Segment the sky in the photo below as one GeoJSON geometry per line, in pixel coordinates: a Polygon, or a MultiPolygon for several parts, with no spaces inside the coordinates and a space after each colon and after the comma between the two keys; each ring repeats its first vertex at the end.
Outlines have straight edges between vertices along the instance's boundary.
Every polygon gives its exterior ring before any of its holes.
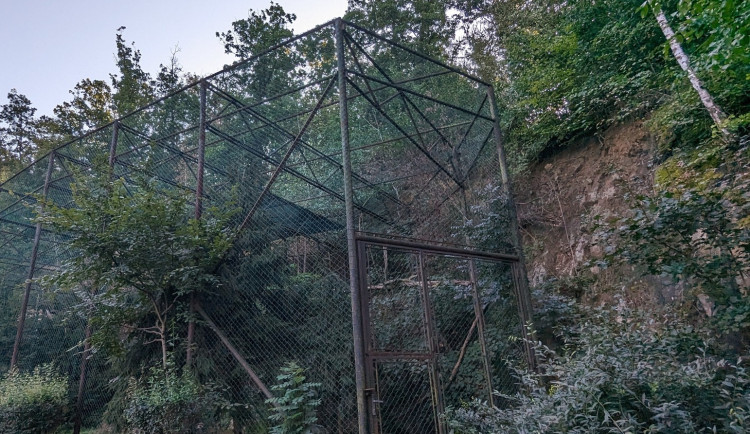
{"type": "MultiPolygon", "coordinates": [[[[115,35],[118,28],[125,25],[124,37],[127,42],[132,41],[141,53],[141,67],[154,76],[160,64],[168,64],[173,50],[178,49],[177,56],[184,71],[206,76],[235,61],[233,57],[225,54],[221,43],[214,33],[231,29],[231,22],[248,17],[250,10],[263,10],[271,4],[267,0],[0,0],[0,105],[7,102],[6,94],[13,88],[28,97],[37,110],[36,115],[51,115],[53,107],[72,98],[69,92],[83,78],[109,80],[109,74],[116,72],[115,57],[115,35]]],[[[299,33],[344,14],[347,0],[276,0],[286,11],[298,15],[292,28],[299,33]]]]}

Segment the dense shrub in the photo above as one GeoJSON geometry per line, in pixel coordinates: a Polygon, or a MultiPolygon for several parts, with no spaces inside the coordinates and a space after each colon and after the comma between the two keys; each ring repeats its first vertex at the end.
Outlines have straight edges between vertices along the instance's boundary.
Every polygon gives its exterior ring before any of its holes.
{"type": "Polygon", "coordinates": [[[504,409],[491,408],[479,401],[467,403],[462,407],[449,409],[444,417],[453,433],[509,432],[514,433],[539,432],[601,433],[608,432],[745,432],[750,422],[747,417],[750,406],[750,376],[741,362],[728,361],[712,353],[712,347],[696,330],[669,314],[657,315],[620,309],[597,309],[587,312],[586,319],[568,332],[569,340],[562,354],[557,354],[543,347],[538,347],[543,375],[528,373],[524,376],[524,390],[514,396],[505,397],[512,405],[504,409]]]}
{"type": "Polygon", "coordinates": [[[294,362],[290,362],[281,368],[281,372],[277,377],[277,383],[270,388],[279,395],[267,400],[268,404],[272,405],[272,413],[269,419],[275,424],[270,432],[274,434],[300,434],[314,432],[317,419],[316,410],[321,401],[316,391],[322,384],[307,382],[304,373],[304,369],[294,362]]]}
{"type": "Polygon", "coordinates": [[[750,347],[750,296],[750,278],[750,181],[745,168],[750,162],[750,154],[747,148],[718,147],[684,154],[667,160],[656,173],[657,192],[630,197],[630,211],[620,218],[598,223],[597,238],[606,253],[600,265],[625,262],[637,266],[646,274],[667,276],[682,284],[684,307],[697,306],[710,319],[715,331],[737,352],[742,353],[750,347]]]}
{"type": "Polygon", "coordinates": [[[229,407],[215,387],[200,384],[194,376],[186,372],[179,374],[172,367],[165,370],[161,368],[153,368],[145,378],[130,380],[127,392],[128,403],[124,413],[127,428],[129,432],[141,434],[196,433],[211,433],[218,432],[223,422],[223,411],[229,407]]]}
{"type": "Polygon", "coordinates": [[[14,370],[7,373],[0,381],[0,433],[43,433],[52,432],[65,421],[68,408],[68,387],[67,380],[58,374],[52,365],[37,366],[32,373],[21,373],[14,370]]]}

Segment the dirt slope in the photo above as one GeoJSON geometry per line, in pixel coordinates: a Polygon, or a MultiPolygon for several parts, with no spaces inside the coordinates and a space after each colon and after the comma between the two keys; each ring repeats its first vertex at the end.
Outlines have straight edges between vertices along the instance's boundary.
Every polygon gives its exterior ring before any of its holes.
{"type": "MultiPolygon", "coordinates": [[[[654,142],[640,121],[613,127],[601,135],[580,140],[572,145],[545,158],[520,177],[516,178],[514,187],[517,192],[518,209],[521,222],[528,262],[528,274],[532,285],[537,285],[552,277],[569,276],[584,269],[598,273],[598,269],[585,266],[585,262],[601,253],[598,246],[592,245],[592,225],[594,216],[599,215],[604,219],[624,212],[628,207],[623,197],[628,193],[647,192],[653,188],[653,168],[654,142]]],[[[633,275],[632,284],[639,283],[640,278],[633,275]]],[[[623,281],[619,275],[617,281],[623,281]]]]}

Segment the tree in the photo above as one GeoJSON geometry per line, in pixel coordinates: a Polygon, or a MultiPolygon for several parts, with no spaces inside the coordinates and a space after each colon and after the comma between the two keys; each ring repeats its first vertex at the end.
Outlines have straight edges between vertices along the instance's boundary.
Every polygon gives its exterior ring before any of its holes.
{"type": "Polygon", "coordinates": [[[18,93],[16,89],[12,89],[7,95],[8,102],[0,107],[0,162],[6,167],[16,167],[32,161],[36,148],[34,141],[35,137],[36,127],[34,116],[36,110],[26,96],[18,93]]]}
{"type": "MultiPolygon", "coordinates": [[[[292,37],[294,33],[290,26],[296,19],[296,15],[288,13],[278,4],[272,2],[268,8],[259,12],[251,10],[247,19],[239,20],[232,23],[232,29],[225,32],[217,32],[216,36],[223,42],[226,54],[233,54],[239,59],[244,60],[260,54],[271,47],[292,37]]],[[[293,50],[282,50],[268,52],[257,62],[250,62],[244,69],[235,71],[235,75],[246,74],[240,93],[258,99],[262,98],[277,91],[281,88],[290,88],[301,73],[301,60],[299,54],[293,50]]]]}
{"type": "Polygon", "coordinates": [[[159,71],[155,83],[155,94],[161,97],[165,96],[184,85],[184,80],[182,76],[183,69],[179,62],[177,55],[179,49],[177,46],[173,51],[168,65],[160,64],[159,71]]]}
{"type": "Polygon", "coordinates": [[[216,36],[223,42],[226,54],[232,54],[241,59],[246,59],[263,51],[293,36],[293,31],[289,27],[296,19],[296,15],[285,12],[282,6],[272,1],[268,8],[259,12],[251,10],[247,19],[239,20],[232,23],[232,29],[225,32],[216,32],[216,36]]]}
{"type": "Polygon", "coordinates": [[[117,63],[119,74],[110,74],[111,83],[114,90],[113,99],[115,110],[118,116],[123,116],[150,102],[154,96],[154,91],[152,87],[150,74],[142,70],[140,63],[141,55],[140,51],[134,48],[134,43],[128,45],[123,37],[123,33],[126,28],[124,26],[119,28],[116,35],[117,63]]]}
{"type": "Polygon", "coordinates": [[[70,234],[70,247],[78,253],[61,267],[60,271],[43,280],[46,286],[56,290],[77,292],[84,298],[83,306],[92,306],[92,318],[97,327],[92,339],[99,345],[123,348],[126,341],[159,344],[161,364],[166,370],[169,344],[180,338],[170,332],[183,319],[190,293],[209,290],[219,283],[214,272],[218,261],[230,246],[230,234],[221,218],[214,218],[207,212],[201,220],[190,219],[185,196],[160,192],[147,180],[126,189],[123,180],[107,181],[98,180],[88,184],[80,182],[73,186],[75,208],[65,208],[50,204],[39,218],[48,228],[70,234]]]}
{"type": "Polygon", "coordinates": [[[112,89],[105,81],[99,80],[83,79],[69,92],[74,98],[70,101],[61,103],[53,109],[56,119],[56,125],[50,125],[49,132],[61,135],[66,140],[81,136],[94,129],[112,121],[115,115],[114,111],[112,89]]]}
{"type": "MultiPolygon", "coordinates": [[[[727,116],[708,91],[691,64],[690,59],[683,49],[674,32],[660,4],[654,0],[648,0],[643,6],[650,6],[661,29],[679,66],[685,71],[692,86],[699,96],[702,103],[708,112],[715,125],[727,142],[732,142],[734,138],[725,125],[727,116]]],[[[648,9],[644,7],[646,14],[648,9]]]]}
{"type": "Polygon", "coordinates": [[[697,45],[696,51],[703,54],[702,59],[696,59],[705,70],[738,76],[745,79],[750,71],[750,5],[746,2],[736,2],[732,0],[679,0],[677,7],[677,15],[681,21],[678,27],[678,32],[686,41],[697,45]]]}
{"type": "Polygon", "coordinates": [[[421,0],[394,0],[382,1],[360,0],[350,0],[346,15],[346,19],[380,32],[386,37],[408,45],[420,52],[433,56],[444,58],[448,56],[458,23],[452,19],[448,12],[452,2],[443,0],[439,1],[421,0]]]}

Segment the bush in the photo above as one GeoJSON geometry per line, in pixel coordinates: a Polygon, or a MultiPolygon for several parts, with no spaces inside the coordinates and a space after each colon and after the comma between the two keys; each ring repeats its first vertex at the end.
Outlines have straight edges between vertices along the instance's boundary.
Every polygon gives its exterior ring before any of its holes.
{"type": "Polygon", "coordinates": [[[512,432],[578,432],[582,433],[617,432],[744,432],[748,427],[748,413],[750,409],[750,377],[741,362],[733,364],[712,353],[712,346],[690,326],[667,314],[661,316],[639,312],[621,309],[595,309],[587,312],[586,319],[573,329],[564,354],[556,354],[539,346],[542,374],[526,373],[524,377],[524,390],[516,395],[504,397],[513,404],[503,409],[491,408],[478,400],[447,411],[445,417],[448,427],[455,433],[512,432]]]}
{"type": "Polygon", "coordinates": [[[663,164],[655,175],[659,192],[631,197],[630,211],[623,217],[606,222],[597,227],[597,237],[606,254],[599,265],[616,264],[626,262],[638,266],[646,274],[666,276],[684,284],[684,301],[700,306],[712,323],[717,334],[740,355],[750,347],[750,300],[748,296],[750,287],[750,180],[744,168],[750,164],[750,151],[746,148],[733,151],[732,147],[716,147],[675,156],[663,164]]]}
{"type": "Polygon", "coordinates": [[[37,366],[32,373],[20,373],[16,371],[9,371],[0,381],[0,433],[45,433],[53,431],[65,421],[67,413],[68,385],[66,379],[58,374],[52,365],[37,366]]]}
{"type": "Polygon", "coordinates": [[[142,434],[191,433],[207,433],[218,432],[223,422],[224,410],[228,409],[228,405],[215,387],[200,384],[191,373],[184,372],[180,375],[172,368],[153,368],[145,379],[131,379],[127,391],[127,406],[124,412],[128,432],[142,434]]]}
{"type": "Polygon", "coordinates": [[[316,410],[321,401],[318,397],[316,389],[320,387],[320,383],[308,383],[304,374],[304,369],[294,362],[290,362],[281,368],[281,372],[277,377],[278,383],[271,387],[275,392],[283,394],[277,397],[267,399],[266,403],[273,405],[272,409],[273,413],[268,418],[277,425],[272,427],[270,432],[274,434],[300,434],[313,432],[317,419],[316,410]]]}

